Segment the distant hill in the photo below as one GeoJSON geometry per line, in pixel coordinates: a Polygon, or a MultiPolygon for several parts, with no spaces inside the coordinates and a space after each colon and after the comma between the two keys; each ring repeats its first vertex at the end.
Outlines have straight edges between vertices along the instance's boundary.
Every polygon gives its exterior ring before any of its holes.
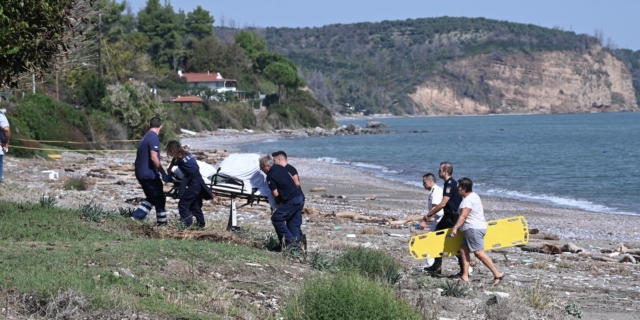
{"type": "Polygon", "coordinates": [[[597,38],[572,32],[524,24],[480,18],[463,18],[441,17],[372,23],[338,24],[315,28],[265,28],[264,33],[270,50],[280,53],[293,60],[300,67],[308,85],[319,100],[332,107],[334,112],[347,113],[351,112],[413,114],[553,113],[638,110],[637,92],[640,87],[638,65],[639,54],[625,50],[610,51],[602,48],[597,38]]]}

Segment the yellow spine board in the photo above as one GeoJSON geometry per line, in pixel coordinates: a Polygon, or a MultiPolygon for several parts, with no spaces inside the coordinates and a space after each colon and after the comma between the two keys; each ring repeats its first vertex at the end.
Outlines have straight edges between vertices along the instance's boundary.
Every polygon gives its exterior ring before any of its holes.
{"type": "MultiPolygon", "coordinates": [[[[429,258],[435,258],[456,255],[460,249],[463,237],[462,232],[458,232],[455,237],[448,237],[451,232],[451,228],[414,236],[409,240],[409,251],[413,258],[417,260],[423,260],[429,258]]],[[[487,221],[487,231],[484,239],[485,245],[484,250],[489,250],[522,245],[527,244],[529,239],[529,231],[526,219],[522,216],[519,216],[497,220],[487,221]]]]}

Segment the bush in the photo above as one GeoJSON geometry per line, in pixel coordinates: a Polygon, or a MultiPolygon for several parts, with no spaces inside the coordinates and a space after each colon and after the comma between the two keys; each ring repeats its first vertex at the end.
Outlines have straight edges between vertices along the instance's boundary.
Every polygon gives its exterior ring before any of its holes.
{"type": "Polygon", "coordinates": [[[106,83],[104,79],[100,77],[96,74],[92,72],[88,75],[80,85],[80,87],[78,91],[81,104],[86,108],[95,109],[103,109],[102,103],[102,99],[106,96],[106,83]]]}
{"type": "Polygon", "coordinates": [[[410,307],[406,300],[397,297],[390,286],[373,281],[354,273],[341,273],[335,276],[321,276],[307,280],[299,291],[288,298],[285,302],[283,314],[285,319],[307,319],[311,320],[318,319],[424,319],[419,311],[410,307]]]}
{"type": "Polygon", "coordinates": [[[401,277],[399,271],[401,267],[395,260],[383,252],[375,250],[359,247],[347,249],[344,254],[337,258],[334,265],[342,270],[352,270],[372,279],[385,281],[391,284],[397,283],[401,277]]]}
{"type": "Polygon", "coordinates": [[[79,178],[72,178],[67,181],[64,186],[65,191],[66,190],[75,190],[82,191],[87,190],[89,185],[87,180],[84,176],[79,178]]]}
{"type": "MultiPolygon", "coordinates": [[[[90,135],[90,130],[87,125],[89,122],[85,114],[80,110],[76,110],[68,105],[57,102],[47,96],[39,94],[32,94],[27,96],[12,110],[7,113],[8,119],[12,128],[12,131],[16,133],[11,141],[13,145],[22,147],[37,148],[43,147],[38,143],[30,141],[17,140],[21,139],[48,140],[65,141],[60,143],[47,143],[49,144],[70,149],[86,149],[91,145],[86,137],[90,135]],[[63,142],[84,142],[87,144],[69,144],[63,142]]],[[[17,148],[11,153],[17,156],[32,156],[35,152],[30,149],[25,149],[17,148]]]]}

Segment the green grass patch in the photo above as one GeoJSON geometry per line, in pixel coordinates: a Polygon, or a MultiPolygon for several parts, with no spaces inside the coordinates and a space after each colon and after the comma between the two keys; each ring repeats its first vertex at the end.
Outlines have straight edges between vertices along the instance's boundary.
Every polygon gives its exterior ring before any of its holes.
{"type": "Polygon", "coordinates": [[[393,284],[397,283],[401,278],[400,270],[401,266],[391,257],[384,252],[360,247],[348,249],[333,262],[335,266],[342,270],[352,270],[372,279],[383,281],[393,284]]]}
{"type": "Polygon", "coordinates": [[[307,319],[311,320],[318,319],[423,319],[422,314],[418,310],[411,307],[406,300],[397,297],[393,289],[390,285],[374,281],[355,273],[340,273],[334,276],[328,275],[315,277],[306,281],[300,291],[293,294],[289,297],[284,306],[284,319],[307,319]]]}
{"type": "Polygon", "coordinates": [[[88,180],[83,175],[82,177],[74,178],[69,179],[64,185],[64,189],[67,190],[74,190],[83,191],[88,189],[89,187],[88,180]]]}
{"type": "MultiPolygon", "coordinates": [[[[1,291],[6,294],[10,292],[37,294],[46,301],[53,301],[63,292],[71,290],[88,299],[91,310],[137,310],[153,314],[175,318],[204,319],[221,318],[223,314],[259,313],[258,309],[226,296],[229,291],[221,281],[213,280],[208,276],[216,266],[237,268],[245,261],[274,264],[274,256],[264,251],[232,244],[203,241],[191,241],[167,239],[151,239],[136,235],[130,230],[138,224],[126,218],[121,211],[113,211],[113,215],[97,223],[83,217],[83,210],[70,210],[33,203],[0,202],[0,264],[1,291]]],[[[84,205],[97,211],[97,205],[84,205]]]]}

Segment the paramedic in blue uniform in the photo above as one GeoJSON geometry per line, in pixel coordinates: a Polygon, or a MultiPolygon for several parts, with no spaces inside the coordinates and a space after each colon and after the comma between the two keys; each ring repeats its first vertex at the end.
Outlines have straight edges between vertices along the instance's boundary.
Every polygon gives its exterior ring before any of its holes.
{"type": "Polygon", "coordinates": [[[180,217],[180,221],[189,228],[192,224],[192,216],[196,217],[197,227],[203,229],[205,225],[204,215],[202,211],[203,199],[209,200],[212,199],[212,193],[210,189],[203,180],[199,167],[194,156],[190,153],[183,149],[179,142],[174,140],[169,142],[166,148],[167,155],[173,158],[167,171],[172,172],[173,166],[177,166],[184,175],[183,179],[187,179],[186,188],[183,194],[179,195],[179,201],[178,206],[180,217]]]}
{"type": "MultiPolygon", "coordinates": [[[[458,220],[458,211],[460,204],[462,201],[462,196],[459,194],[457,181],[452,178],[453,168],[452,164],[448,162],[441,162],[439,170],[439,177],[445,181],[443,191],[443,198],[439,205],[433,207],[430,211],[424,218],[425,221],[437,213],[438,211],[443,210],[444,213],[440,221],[435,228],[436,231],[453,227],[458,220]]],[[[432,274],[441,274],[442,258],[436,258],[434,264],[425,270],[426,271],[432,274]]],[[[461,267],[462,259],[458,258],[458,261],[461,267]]]]}
{"type": "Polygon", "coordinates": [[[275,163],[285,167],[292,177],[295,183],[298,188],[301,188],[298,172],[295,167],[289,164],[288,163],[288,159],[286,153],[283,151],[277,151],[272,153],[272,156],[275,163]]]}
{"type": "Polygon", "coordinates": [[[271,217],[272,223],[280,239],[284,238],[283,246],[295,246],[299,245],[298,241],[301,240],[301,231],[302,217],[303,197],[302,193],[287,170],[282,166],[276,165],[270,156],[265,156],[260,159],[260,168],[267,176],[267,183],[273,195],[280,204],[271,217]]]}
{"type": "Polygon", "coordinates": [[[157,222],[159,226],[167,224],[167,217],[165,207],[166,199],[163,190],[163,185],[162,181],[169,181],[169,178],[161,164],[160,159],[160,146],[159,133],[162,127],[162,122],[157,116],[150,120],[150,129],[139,142],[135,162],[135,175],[143,190],[146,198],[133,213],[132,219],[137,220],[143,220],[150,211],[155,206],[157,222]],[[159,179],[162,174],[162,180],[159,179]]]}

